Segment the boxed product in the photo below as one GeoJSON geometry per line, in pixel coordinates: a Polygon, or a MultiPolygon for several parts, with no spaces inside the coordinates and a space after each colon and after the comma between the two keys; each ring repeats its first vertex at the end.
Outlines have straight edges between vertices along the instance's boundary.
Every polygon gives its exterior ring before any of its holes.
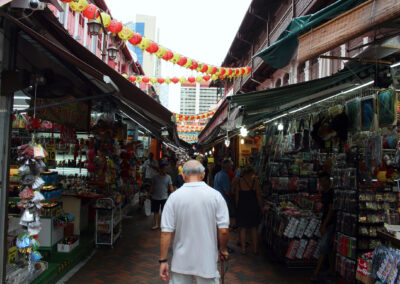
{"type": "Polygon", "coordinates": [[[57,244],[57,252],[68,253],[70,252],[79,245],[79,240],[78,236],[71,236],[73,237],[64,238],[61,242],[57,244]]]}

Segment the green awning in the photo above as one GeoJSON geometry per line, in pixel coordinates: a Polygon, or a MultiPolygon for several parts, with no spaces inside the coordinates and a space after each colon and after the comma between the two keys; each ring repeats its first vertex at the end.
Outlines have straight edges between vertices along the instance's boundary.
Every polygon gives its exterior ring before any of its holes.
{"type": "Polygon", "coordinates": [[[249,93],[236,95],[231,97],[231,103],[237,106],[243,106],[246,114],[245,123],[248,125],[260,119],[271,117],[295,107],[321,99],[348,89],[356,83],[360,83],[360,80],[368,80],[372,70],[370,64],[366,64],[352,63],[350,69],[347,69],[328,77],[277,88],[249,93]]]}
{"type": "Polygon", "coordinates": [[[289,64],[298,46],[298,37],[316,27],[321,25],[326,22],[355,7],[366,1],[367,0],[338,0],[338,1],[315,13],[310,15],[307,15],[293,19],[285,30],[278,38],[276,42],[267,48],[255,55],[260,57],[269,65],[277,69],[281,69],[289,64]]]}

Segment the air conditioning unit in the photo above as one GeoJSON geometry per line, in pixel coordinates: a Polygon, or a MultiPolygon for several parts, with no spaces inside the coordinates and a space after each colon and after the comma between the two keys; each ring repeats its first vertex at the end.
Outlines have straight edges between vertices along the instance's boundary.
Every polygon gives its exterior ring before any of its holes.
{"type": "Polygon", "coordinates": [[[43,10],[46,8],[46,4],[41,2],[38,0],[13,0],[11,3],[11,7],[14,8],[28,9],[35,10],[43,10]]]}

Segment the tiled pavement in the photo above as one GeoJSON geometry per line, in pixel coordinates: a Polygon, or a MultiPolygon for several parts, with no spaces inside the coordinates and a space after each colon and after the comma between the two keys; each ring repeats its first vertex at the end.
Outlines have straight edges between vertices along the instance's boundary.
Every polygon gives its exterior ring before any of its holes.
{"type": "MultiPolygon", "coordinates": [[[[114,249],[105,247],[98,249],[96,253],[90,261],[67,282],[67,284],[79,284],[84,283],[93,284],[108,283],[112,284],[143,283],[163,283],[158,276],[159,240],[160,232],[150,230],[152,223],[152,217],[143,217],[143,214],[134,214],[133,219],[124,220],[123,226],[122,237],[116,244],[114,249]]],[[[239,253],[239,248],[235,248],[236,252],[231,255],[228,271],[225,278],[225,283],[229,284],[244,283],[248,284],[263,283],[277,283],[282,284],[309,283],[308,278],[312,271],[289,270],[282,266],[272,263],[264,256],[252,256],[251,254],[244,256],[239,253]]]]}

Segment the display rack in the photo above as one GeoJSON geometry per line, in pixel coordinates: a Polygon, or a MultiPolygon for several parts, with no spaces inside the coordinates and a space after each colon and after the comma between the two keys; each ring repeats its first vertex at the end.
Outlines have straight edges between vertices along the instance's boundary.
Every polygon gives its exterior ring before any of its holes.
{"type": "Polygon", "coordinates": [[[116,204],[112,198],[99,198],[96,203],[96,224],[95,239],[95,243],[97,247],[101,245],[109,245],[112,247],[121,234],[121,227],[122,215],[121,208],[120,204],[116,204]]]}

